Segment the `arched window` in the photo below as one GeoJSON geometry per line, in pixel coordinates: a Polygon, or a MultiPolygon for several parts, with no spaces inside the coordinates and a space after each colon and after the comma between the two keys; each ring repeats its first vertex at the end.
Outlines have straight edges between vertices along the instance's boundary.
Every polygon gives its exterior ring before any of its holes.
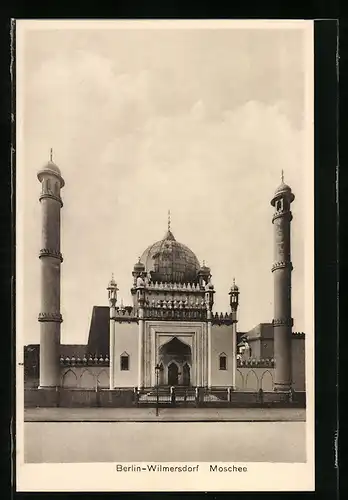
{"type": "Polygon", "coordinates": [[[129,355],[125,352],[121,354],[120,359],[120,370],[123,371],[128,371],[129,369],[129,355]]]}
{"type": "Polygon", "coordinates": [[[221,353],[219,356],[219,370],[227,370],[227,357],[225,353],[221,353]]]}
{"type": "Polygon", "coordinates": [[[282,202],[283,201],[279,200],[278,199],[276,207],[277,211],[280,211],[282,208],[282,202]]]}

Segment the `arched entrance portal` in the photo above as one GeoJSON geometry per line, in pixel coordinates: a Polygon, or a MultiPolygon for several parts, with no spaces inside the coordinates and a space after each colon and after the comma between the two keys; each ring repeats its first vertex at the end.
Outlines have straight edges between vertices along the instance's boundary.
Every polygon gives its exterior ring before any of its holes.
{"type": "Polygon", "coordinates": [[[191,386],[191,372],[192,360],[191,347],[187,344],[183,342],[176,337],[175,337],[159,348],[159,361],[164,366],[162,382],[165,385],[176,386],[178,385],[191,386]]]}

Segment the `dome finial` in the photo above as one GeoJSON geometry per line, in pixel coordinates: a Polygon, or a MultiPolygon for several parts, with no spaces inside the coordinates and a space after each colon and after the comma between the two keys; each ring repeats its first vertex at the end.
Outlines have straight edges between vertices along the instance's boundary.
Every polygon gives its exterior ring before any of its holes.
{"type": "Polygon", "coordinates": [[[168,213],[168,231],[170,231],[171,227],[171,213],[169,208],[168,213]]]}
{"type": "Polygon", "coordinates": [[[53,162],[53,148],[50,148],[50,162],[53,162]]]}
{"type": "Polygon", "coordinates": [[[205,266],[205,260],[203,260],[203,266],[205,266]]]}
{"type": "Polygon", "coordinates": [[[235,286],[235,277],[233,277],[233,286],[235,286]]]}
{"type": "Polygon", "coordinates": [[[284,183],[284,171],[282,168],[281,173],[281,182],[284,183]]]}

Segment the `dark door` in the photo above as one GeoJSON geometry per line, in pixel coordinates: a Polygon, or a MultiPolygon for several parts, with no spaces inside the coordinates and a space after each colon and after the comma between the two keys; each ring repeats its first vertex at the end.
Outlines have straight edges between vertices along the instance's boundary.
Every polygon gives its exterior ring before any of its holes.
{"type": "Polygon", "coordinates": [[[168,367],[168,383],[171,387],[172,386],[178,385],[178,368],[176,364],[175,363],[171,363],[168,367]]]}
{"type": "Polygon", "coordinates": [[[183,367],[183,385],[185,386],[189,386],[190,384],[190,369],[189,365],[185,363],[183,367]]]}

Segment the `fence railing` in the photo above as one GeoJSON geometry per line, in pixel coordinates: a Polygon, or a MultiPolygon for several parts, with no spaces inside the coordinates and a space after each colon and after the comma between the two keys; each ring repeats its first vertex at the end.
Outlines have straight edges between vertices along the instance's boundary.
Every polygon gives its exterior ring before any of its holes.
{"type": "Polygon", "coordinates": [[[157,405],[174,406],[216,407],[251,406],[270,406],[279,405],[306,407],[306,392],[298,392],[280,393],[260,390],[256,392],[248,391],[234,391],[229,388],[208,389],[204,388],[170,388],[163,390],[152,389],[140,391],[136,389],[113,390],[103,389],[90,390],[57,388],[49,389],[25,388],[24,401],[25,407],[112,407],[126,407],[146,405],[153,406],[157,405]]]}

